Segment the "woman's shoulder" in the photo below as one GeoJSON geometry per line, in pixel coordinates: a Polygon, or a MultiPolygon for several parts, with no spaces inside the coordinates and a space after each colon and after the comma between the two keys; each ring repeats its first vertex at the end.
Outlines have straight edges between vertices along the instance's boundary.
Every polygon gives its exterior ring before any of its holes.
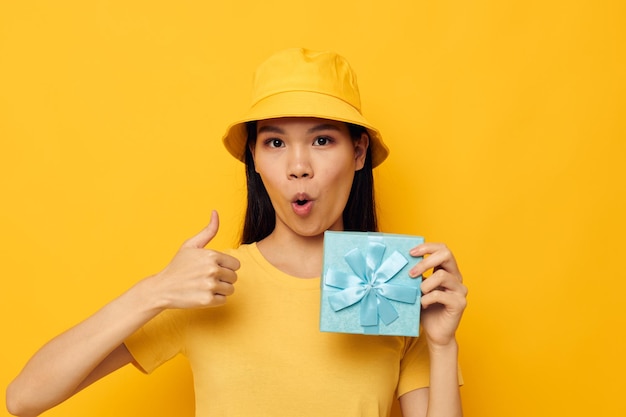
{"type": "Polygon", "coordinates": [[[256,243],[251,243],[249,244],[242,244],[237,247],[227,249],[223,250],[224,253],[234,257],[241,260],[240,258],[245,258],[254,257],[255,252],[257,251],[256,247],[256,243]]]}

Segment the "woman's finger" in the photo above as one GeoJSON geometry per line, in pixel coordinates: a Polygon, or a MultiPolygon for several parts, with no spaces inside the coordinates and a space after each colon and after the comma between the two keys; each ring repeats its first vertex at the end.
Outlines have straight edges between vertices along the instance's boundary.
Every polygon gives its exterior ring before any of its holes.
{"type": "Polygon", "coordinates": [[[421,300],[421,304],[424,309],[435,304],[440,304],[447,310],[451,312],[456,312],[460,313],[463,312],[467,304],[467,300],[465,296],[457,292],[449,291],[435,290],[422,295],[421,300]]]}
{"type": "Polygon", "coordinates": [[[429,277],[423,280],[421,287],[422,293],[427,293],[437,289],[443,290],[458,291],[464,293],[467,289],[462,283],[460,277],[449,273],[441,268],[440,270],[436,271],[429,277]]]}
{"type": "Polygon", "coordinates": [[[230,285],[234,284],[237,280],[237,273],[227,268],[220,267],[218,272],[214,277],[217,281],[222,282],[223,282],[230,285]]]}
{"type": "Polygon", "coordinates": [[[425,243],[414,248],[409,252],[413,256],[423,256],[423,259],[414,266],[409,272],[410,276],[415,277],[423,274],[430,269],[442,268],[455,275],[461,276],[455,259],[451,251],[446,245],[438,243],[425,243]]]}

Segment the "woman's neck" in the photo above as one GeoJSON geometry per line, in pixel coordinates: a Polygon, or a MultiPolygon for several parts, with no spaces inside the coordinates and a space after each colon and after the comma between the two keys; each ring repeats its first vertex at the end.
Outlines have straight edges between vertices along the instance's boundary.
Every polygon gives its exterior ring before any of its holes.
{"type": "Polygon", "coordinates": [[[291,234],[285,234],[279,233],[275,230],[272,234],[257,243],[257,247],[266,260],[278,269],[287,274],[300,278],[316,278],[320,276],[322,268],[323,256],[323,235],[308,237],[291,234]]]}

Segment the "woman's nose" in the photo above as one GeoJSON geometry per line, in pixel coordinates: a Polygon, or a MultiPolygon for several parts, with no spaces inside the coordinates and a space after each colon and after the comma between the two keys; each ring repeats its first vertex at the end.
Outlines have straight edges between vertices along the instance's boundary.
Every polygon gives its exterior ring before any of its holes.
{"type": "Polygon", "coordinates": [[[305,150],[299,149],[292,149],[289,156],[288,177],[291,179],[308,178],[313,176],[313,172],[309,155],[305,150]]]}

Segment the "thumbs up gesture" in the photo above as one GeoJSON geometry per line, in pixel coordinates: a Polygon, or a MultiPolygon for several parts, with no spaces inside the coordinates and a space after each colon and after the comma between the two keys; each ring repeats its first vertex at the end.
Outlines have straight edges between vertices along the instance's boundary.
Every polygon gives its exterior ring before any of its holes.
{"type": "Polygon", "coordinates": [[[217,234],[219,227],[219,218],[217,212],[213,210],[209,224],[196,235],[185,241],[169,264],[160,272],[149,279],[152,288],[162,308],[202,308],[222,305],[226,302],[226,298],[234,293],[234,284],[237,279],[236,271],[241,266],[237,258],[218,252],[204,248],[217,234]]]}

